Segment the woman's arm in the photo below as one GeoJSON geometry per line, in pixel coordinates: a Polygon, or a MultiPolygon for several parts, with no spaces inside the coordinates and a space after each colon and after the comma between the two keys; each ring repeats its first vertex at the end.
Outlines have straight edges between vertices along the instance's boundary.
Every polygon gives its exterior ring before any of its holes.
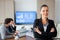
{"type": "Polygon", "coordinates": [[[52,21],[52,27],[48,35],[50,35],[52,37],[56,37],[57,35],[57,31],[55,25],[54,26],[54,21],[52,21]]]}
{"type": "Polygon", "coordinates": [[[47,34],[47,38],[57,37],[55,36],[57,36],[57,32],[56,28],[54,24],[54,21],[51,21],[51,29],[49,33],[45,33],[47,34]]]}
{"type": "Polygon", "coordinates": [[[47,37],[48,38],[52,37],[56,37],[57,33],[57,30],[56,29],[53,21],[50,22],[52,22],[51,26],[52,24],[52,27],[49,33],[47,32],[42,32],[37,28],[36,24],[39,24],[37,23],[36,22],[35,20],[35,26],[34,24],[35,32],[36,32],[42,36],[43,37],[47,37]]]}
{"type": "Polygon", "coordinates": [[[34,31],[41,35],[43,33],[37,28],[39,27],[35,28],[34,27],[34,31]]]}

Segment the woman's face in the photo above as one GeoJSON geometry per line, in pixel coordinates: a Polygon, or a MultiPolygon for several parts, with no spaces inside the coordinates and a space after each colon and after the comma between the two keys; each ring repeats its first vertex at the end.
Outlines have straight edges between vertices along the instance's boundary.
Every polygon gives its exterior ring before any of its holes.
{"type": "Polygon", "coordinates": [[[42,7],[40,12],[43,18],[48,18],[48,7],[42,7]]]}

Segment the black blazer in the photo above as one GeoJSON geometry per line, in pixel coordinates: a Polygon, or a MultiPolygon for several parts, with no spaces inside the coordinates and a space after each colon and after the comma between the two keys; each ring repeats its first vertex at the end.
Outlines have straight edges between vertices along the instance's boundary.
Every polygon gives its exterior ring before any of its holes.
{"type": "Polygon", "coordinates": [[[36,32],[34,32],[34,36],[35,38],[39,38],[45,40],[52,40],[52,38],[57,36],[57,31],[55,27],[54,22],[53,20],[47,19],[48,21],[48,25],[45,33],[44,30],[42,22],[42,19],[40,18],[41,19],[36,19],[34,23],[33,28],[34,28],[38,27],[39,29],[42,33],[43,34],[39,34],[36,32]],[[54,32],[50,32],[51,28],[54,28],[56,30],[54,32]]]}

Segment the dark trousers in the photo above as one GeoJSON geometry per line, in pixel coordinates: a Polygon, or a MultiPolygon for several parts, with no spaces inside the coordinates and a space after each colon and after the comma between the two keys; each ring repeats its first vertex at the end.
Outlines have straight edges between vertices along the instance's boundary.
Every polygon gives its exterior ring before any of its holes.
{"type": "Polygon", "coordinates": [[[36,38],[34,39],[37,40],[42,40],[44,39],[36,38]]]}
{"type": "Polygon", "coordinates": [[[35,40],[54,40],[52,39],[45,39],[35,38],[35,40]]]}

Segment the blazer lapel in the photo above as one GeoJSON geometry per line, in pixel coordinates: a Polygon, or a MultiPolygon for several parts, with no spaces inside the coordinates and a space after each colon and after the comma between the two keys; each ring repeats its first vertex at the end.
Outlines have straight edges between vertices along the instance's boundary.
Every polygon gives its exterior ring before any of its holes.
{"type": "Polygon", "coordinates": [[[46,32],[49,32],[49,23],[50,25],[49,20],[48,18],[48,23],[47,27],[46,32]]]}
{"type": "MultiPolygon", "coordinates": [[[[43,28],[42,18],[40,18],[39,22],[41,22],[39,24],[41,25],[41,29],[44,33],[44,26],[43,28]]],[[[46,31],[47,33],[49,30],[49,19],[47,17],[48,23],[46,31]]]]}
{"type": "Polygon", "coordinates": [[[44,31],[44,30],[42,22],[42,18],[40,18],[39,22],[41,30],[44,31]]]}

